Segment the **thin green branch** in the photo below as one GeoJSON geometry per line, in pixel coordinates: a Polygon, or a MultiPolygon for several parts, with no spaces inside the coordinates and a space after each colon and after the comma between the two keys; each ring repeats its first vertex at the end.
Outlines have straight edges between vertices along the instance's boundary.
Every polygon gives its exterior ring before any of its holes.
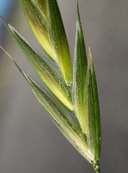
{"type": "Polygon", "coordinates": [[[101,173],[100,168],[98,160],[94,165],[93,163],[93,167],[96,172],[97,173],[101,173]]]}

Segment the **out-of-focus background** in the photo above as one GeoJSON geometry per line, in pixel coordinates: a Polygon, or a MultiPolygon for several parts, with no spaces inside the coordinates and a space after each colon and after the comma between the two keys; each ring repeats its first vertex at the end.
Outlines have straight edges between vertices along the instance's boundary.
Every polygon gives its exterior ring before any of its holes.
{"type": "MultiPolygon", "coordinates": [[[[119,172],[128,173],[128,87],[128,0],[119,0],[113,1],[103,0],[79,0],[81,17],[86,44],[86,48],[91,47],[96,73],[98,85],[101,114],[102,136],[102,149],[100,162],[101,168],[101,172],[106,173],[121,173],[119,172]]],[[[94,173],[92,166],[81,156],[63,136],[50,119],[31,91],[30,87],[10,60],[1,50],[0,52],[0,173],[53,173],[59,172],[64,173],[94,173]]],[[[41,47],[38,43],[29,26],[18,2],[18,0],[0,0],[0,13],[6,21],[16,28],[27,40],[43,54],[45,55],[41,47]]],[[[15,59],[19,66],[34,78],[43,84],[25,57],[16,43],[0,20],[0,43],[13,58],[15,59]]],[[[72,59],[73,58],[75,35],[75,28],[77,16],[76,8],[77,0],[58,0],[70,47],[72,59]]]]}

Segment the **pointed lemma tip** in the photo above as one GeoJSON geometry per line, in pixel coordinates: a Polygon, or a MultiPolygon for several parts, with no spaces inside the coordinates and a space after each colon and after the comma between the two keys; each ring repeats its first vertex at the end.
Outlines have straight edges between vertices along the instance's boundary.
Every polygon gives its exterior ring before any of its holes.
{"type": "Polygon", "coordinates": [[[9,58],[14,62],[15,62],[8,52],[1,46],[0,45],[0,49],[2,49],[9,58]]]}
{"type": "Polygon", "coordinates": [[[93,62],[92,55],[90,47],[89,48],[89,54],[92,64],[93,62]]]}
{"type": "Polygon", "coordinates": [[[1,15],[0,14],[0,19],[1,19],[3,23],[4,21],[1,15]]]}
{"type": "Polygon", "coordinates": [[[79,12],[79,0],[77,0],[77,9],[79,12]]]}
{"type": "Polygon", "coordinates": [[[3,19],[1,15],[0,14],[0,18],[3,22],[3,19]]]}
{"type": "Polygon", "coordinates": [[[5,25],[5,22],[1,15],[0,14],[0,18],[5,25]]]}
{"type": "Polygon", "coordinates": [[[12,61],[17,67],[21,73],[21,70],[17,63],[15,61],[7,51],[1,46],[0,45],[0,49],[2,49],[5,53],[12,61]]]}

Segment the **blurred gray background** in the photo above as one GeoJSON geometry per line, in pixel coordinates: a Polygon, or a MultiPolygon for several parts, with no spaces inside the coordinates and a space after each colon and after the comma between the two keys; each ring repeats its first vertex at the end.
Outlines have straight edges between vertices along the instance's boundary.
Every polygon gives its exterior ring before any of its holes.
{"type": "MultiPolygon", "coordinates": [[[[128,171],[128,0],[79,0],[81,17],[87,50],[91,47],[94,62],[98,85],[101,114],[102,136],[102,147],[100,163],[102,173],[127,173],[128,171]]],[[[50,119],[42,107],[36,99],[27,83],[5,53],[1,52],[0,57],[0,173],[60,173],[94,173],[92,166],[81,156],[63,136],[50,119]]],[[[2,45],[16,61],[20,66],[24,70],[43,85],[43,83],[39,78],[19,48],[14,40],[1,22],[0,38],[2,36],[2,45]]],[[[75,30],[77,15],[76,7],[77,1],[75,0],[58,0],[70,47],[72,59],[73,58],[75,35],[75,30]]],[[[41,47],[38,43],[29,26],[18,2],[18,0],[16,0],[11,12],[8,17],[7,21],[12,25],[35,47],[43,54],[45,55],[41,47]]],[[[0,0],[0,6],[2,5],[0,0]]]]}

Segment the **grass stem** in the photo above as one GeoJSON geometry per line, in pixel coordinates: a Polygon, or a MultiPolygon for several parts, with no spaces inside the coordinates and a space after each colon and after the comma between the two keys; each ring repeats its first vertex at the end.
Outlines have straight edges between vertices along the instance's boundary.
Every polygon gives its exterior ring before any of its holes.
{"type": "Polygon", "coordinates": [[[100,169],[99,162],[95,162],[97,163],[93,164],[93,167],[96,172],[97,173],[101,173],[100,169]]]}

